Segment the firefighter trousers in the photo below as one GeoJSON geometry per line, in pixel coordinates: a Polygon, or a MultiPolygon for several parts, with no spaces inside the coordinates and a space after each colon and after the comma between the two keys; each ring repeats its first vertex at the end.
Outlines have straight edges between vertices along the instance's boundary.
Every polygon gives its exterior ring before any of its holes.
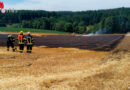
{"type": "Polygon", "coordinates": [[[34,45],[27,45],[27,53],[31,53],[32,51],[32,46],[34,45]]]}
{"type": "Polygon", "coordinates": [[[13,42],[7,42],[7,51],[9,51],[9,48],[12,47],[12,50],[15,51],[14,44],[13,42]]]}
{"type": "Polygon", "coordinates": [[[22,53],[24,49],[24,44],[19,44],[19,51],[22,53]]]}

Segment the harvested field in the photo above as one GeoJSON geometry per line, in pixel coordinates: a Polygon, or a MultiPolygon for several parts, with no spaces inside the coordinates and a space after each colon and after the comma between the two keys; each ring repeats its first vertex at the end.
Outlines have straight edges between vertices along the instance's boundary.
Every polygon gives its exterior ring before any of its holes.
{"type": "MultiPolygon", "coordinates": [[[[0,89],[7,90],[127,90],[129,86],[129,82],[130,80],[129,76],[130,74],[129,69],[130,69],[129,65],[130,57],[129,59],[130,54],[129,50],[130,42],[129,44],[130,37],[126,36],[123,40],[124,35],[105,35],[86,37],[61,36],[56,36],[54,35],[50,36],[46,35],[48,36],[35,37],[39,40],[35,40],[38,44],[34,47],[33,52],[32,54],[27,54],[25,53],[21,54],[17,52],[8,52],[6,51],[6,47],[4,46],[6,42],[2,41],[2,47],[0,47],[0,89]],[[96,49],[99,47],[93,46],[98,43],[101,49],[96,49]],[[81,45],[84,44],[85,46],[81,46],[79,47],[73,45],[81,45]],[[90,50],[84,49],[82,48],[86,47],[90,50]],[[73,44],[69,43],[73,41],[73,44]],[[110,49],[107,49],[106,51],[106,47],[110,49]],[[44,47],[44,46],[48,46],[49,47],[44,47]],[[63,42],[60,44],[58,43],[63,42]],[[39,41],[44,41],[42,42],[39,41]],[[51,42],[56,42],[54,43],[51,42]],[[115,48],[114,50],[112,49],[115,48]]],[[[4,41],[6,35],[0,36],[4,41]]]]}

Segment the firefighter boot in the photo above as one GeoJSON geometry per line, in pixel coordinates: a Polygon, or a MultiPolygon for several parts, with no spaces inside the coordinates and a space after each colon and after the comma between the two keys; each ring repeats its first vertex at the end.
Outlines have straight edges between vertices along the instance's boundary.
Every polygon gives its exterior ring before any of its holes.
{"type": "Polygon", "coordinates": [[[15,52],[15,49],[13,49],[13,52],[15,52]]]}
{"type": "Polygon", "coordinates": [[[21,50],[18,52],[23,53],[23,51],[21,50]]]}
{"type": "Polygon", "coordinates": [[[31,51],[27,51],[27,53],[31,53],[31,51]]]}

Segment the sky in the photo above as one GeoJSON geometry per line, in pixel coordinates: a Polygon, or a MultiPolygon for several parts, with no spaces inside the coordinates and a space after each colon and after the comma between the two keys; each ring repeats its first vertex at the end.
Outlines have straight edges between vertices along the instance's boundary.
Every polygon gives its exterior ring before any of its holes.
{"type": "Polygon", "coordinates": [[[105,9],[109,9],[123,7],[130,7],[130,0],[0,0],[0,1],[4,2],[5,6],[5,9],[19,9],[17,10],[21,9],[34,10],[40,10],[55,11],[79,11],[94,10],[105,9]]]}

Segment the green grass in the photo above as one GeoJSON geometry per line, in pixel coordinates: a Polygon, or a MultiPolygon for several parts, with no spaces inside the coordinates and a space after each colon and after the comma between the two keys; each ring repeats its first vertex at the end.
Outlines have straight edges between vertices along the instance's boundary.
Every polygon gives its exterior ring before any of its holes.
{"type": "Polygon", "coordinates": [[[3,32],[18,32],[22,30],[22,31],[27,32],[41,33],[53,33],[62,34],[66,34],[66,32],[55,31],[49,30],[36,29],[24,28],[19,28],[5,27],[0,27],[0,31],[3,32]]]}

